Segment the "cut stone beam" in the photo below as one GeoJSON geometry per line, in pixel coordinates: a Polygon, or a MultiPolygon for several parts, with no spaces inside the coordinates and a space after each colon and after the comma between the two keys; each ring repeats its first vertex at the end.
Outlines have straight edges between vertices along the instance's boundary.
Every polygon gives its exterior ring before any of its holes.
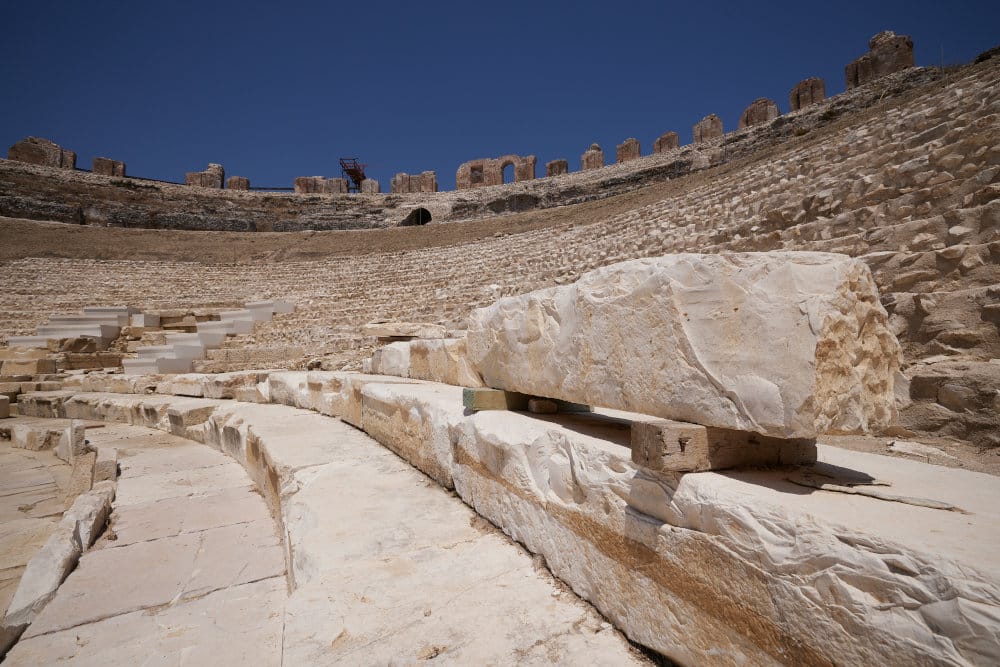
{"type": "Polygon", "coordinates": [[[631,428],[632,461],[645,469],[662,472],[694,472],[743,467],[810,464],[816,461],[817,453],[815,439],[798,439],[792,440],[773,438],[756,434],[668,420],[634,421],[631,428]]]}
{"type": "Polygon", "coordinates": [[[812,438],[823,432],[873,432],[887,427],[895,418],[894,377],[899,368],[900,347],[890,328],[869,268],[859,260],[831,253],[781,251],[724,255],[679,254],[614,264],[585,274],[577,283],[506,298],[471,314],[467,342],[468,354],[488,387],[783,438],[812,438]]]}

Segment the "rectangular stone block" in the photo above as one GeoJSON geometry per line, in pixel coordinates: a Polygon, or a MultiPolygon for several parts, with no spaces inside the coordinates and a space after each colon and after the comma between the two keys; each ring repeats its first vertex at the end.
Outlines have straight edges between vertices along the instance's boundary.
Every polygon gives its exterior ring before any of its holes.
{"type": "Polygon", "coordinates": [[[766,437],[758,434],[668,420],[634,421],[631,427],[632,461],[643,468],[663,472],[694,472],[742,467],[806,464],[816,462],[816,439],[798,439],[792,440],[766,437]]]}
{"type": "Polygon", "coordinates": [[[117,478],[118,472],[118,453],[116,448],[110,447],[100,447],[97,451],[94,467],[94,483],[106,481],[113,481],[117,478]]]}
{"type": "Polygon", "coordinates": [[[895,416],[894,376],[899,366],[900,346],[890,330],[870,270],[863,262],[842,255],[808,252],[774,252],[721,255],[680,254],[615,264],[585,274],[577,283],[506,298],[472,313],[468,335],[468,354],[488,387],[783,438],[812,438],[823,432],[871,432],[888,426],[895,416]]]}
{"type": "Polygon", "coordinates": [[[10,417],[10,400],[8,396],[4,395],[0,395],[0,419],[5,419],[10,417]]]}
{"type": "Polygon", "coordinates": [[[56,372],[56,365],[54,360],[48,359],[37,358],[35,359],[10,359],[3,361],[1,375],[6,376],[51,374],[56,372]]]}
{"type": "Polygon", "coordinates": [[[102,157],[94,157],[92,164],[92,172],[96,174],[118,177],[126,177],[126,167],[124,162],[102,157]]]}
{"type": "Polygon", "coordinates": [[[86,453],[87,449],[86,444],[86,428],[84,424],[77,420],[73,420],[70,425],[63,429],[58,438],[58,442],[55,446],[55,453],[57,457],[73,465],[73,463],[76,458],[86,453]]]}

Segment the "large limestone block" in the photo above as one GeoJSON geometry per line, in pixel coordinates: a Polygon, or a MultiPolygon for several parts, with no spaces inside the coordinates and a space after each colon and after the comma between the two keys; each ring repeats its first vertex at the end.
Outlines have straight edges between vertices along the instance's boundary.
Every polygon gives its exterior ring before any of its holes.
{"type": "Polygon", "coordinates": [[[465,387],[483,387],[483,382],[468,358],[466,340],[463,338],[451,339],[412,340],[409,344],[409,377],[465,387]]]}
{"type": "Polygon", "coordinates": [[[869,268],[858,260],[830,253],[775,252],[720,255],[682,254],[625,262],[586,273],[577,283],[506,298],[471,314],[467,351],[489,387],[785,438],[808,438],[822,432],[870,432],[886,427],[895,417],[893,379],[899,365],[899,344],[889,329],[869,268]]]}

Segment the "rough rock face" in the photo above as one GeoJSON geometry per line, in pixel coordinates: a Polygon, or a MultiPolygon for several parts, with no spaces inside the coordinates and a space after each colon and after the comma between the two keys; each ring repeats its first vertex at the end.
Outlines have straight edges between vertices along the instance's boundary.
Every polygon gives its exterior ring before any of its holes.
{"type": "Polygon", "coordinates": [[[428,192],[438,192],[438,185],[435,171],[425,171],[418,175],[412,175],[405,173],[398,173],[391,179],[390,188],[391,193],[398,194],[428,192]]]}
{"type": "Polygon", "coordinates": [[[710,114],[693,126],[693,143],[697,144],[709,141],[723,136],[723,124],[720,118],[714,114],[710,114]]]}
{"type": "Polygon", "coordinates": [[[546,163],[546,177],[561,175],[569,173],[568,161],[564,159],[557,159],[546,163]]]}
{"type": "Polygon", "coordinates": [[[768,123],[781,115],[780,111],[776,103],[772,100],[765,98],[758,98],[747,107],[743,112],[739,120],[738,128],[743,129],[751,126],[768,123]]]}
{"type": "Polygon", "coordinates": [[[849,64],[845,68],[846,86],[848,90],[864,84],[874,79],[914,66],[913,47],[912,39],[908,36],[898,35],[891,31],[883,31],[872,37],[869,43],[870,51],[849,64]]]}
{"type": "Polygon", "coordinates": [[[616,163],[622,163],[637,159],[641,156],[641,151],[640,144],[636,138],[628,138],[621,144],[617,145],[616,150],[616,163]]]}
{"type": "Polygon", "coordinates": [[[581,169],[585,171],[587,170],[600,168],[605,165],[605,161],[604,154],[598,143],[593,143],[581,157],[581,169]]]}
{"type": "Polygon", "coordinates": [[[74,169],[76,165],[76,153],[65,149],[51,141],[46,139],[29,136],[8,149],[7,159],[21,162],[66,169],[74,169]]]}
{"type": "Polygon", "coordinates": [[[92,173],[110,176],[122,177],[126,176],[126,166],[124,162],[102,157],[95,157],[92,162],[92,173]]]}
{"type": "Polygon", "coordinates": [[[812,77],[799,82],[794,86],[790,92],[789,97],[790,107],[791,111],[796,111],[806,106],[820,102],[826,98],[825,85],[823,79],[816,77],[812,77]]]}
{"type": "Polygon", "coordinates": [[[675,132],[671,131],[665,133],[655,140],[653,151],[655,153],[661,153],[679,147],[679,135],[675,132]]]}
{"type": "Polygon", "coordinates": [[[503,299],[470,315],[467,352],[488,386],[530,394],[786,438],[809,438],[823,432],[868,432],[886,428],[895,417],[893,381],[899,367],[900,347],[889,329],[869,268],[858,260],[830,253],[769,252],[720,255],[681,254],[614,264],[588,273],[574,284],[503,299]]]}
{"type": "Polygon", "coordinates": [[[201,172],[190,172],[185,174],[185,184],[189,186],[195,186],[218,189],[222,189],[225,179],[225,175],[223,167],[218,164],[210,163],[205,171],[201,172]]]}

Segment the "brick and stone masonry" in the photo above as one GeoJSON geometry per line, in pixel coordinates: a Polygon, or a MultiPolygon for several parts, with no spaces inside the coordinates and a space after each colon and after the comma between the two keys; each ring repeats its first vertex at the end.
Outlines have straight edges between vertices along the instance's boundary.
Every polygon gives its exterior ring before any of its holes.
{"type": "Polygon", "coordinates": [[[897,35],[891,31],[883,31],[872,37],[869,43],[869,51],[845,67],[846,88],[849,90],[886,75],[914,66],[913,47],[912,39],[905,35],[897,35]]]}
{"type": "Polygon", "coordinates": [[[654,154],[662,153],[679,147],[679,137],[678,133],[672,131],[668,131],[655,140],[653,150],[654,154]]]}
{"type": "Polygon", "coordinates": [[[546,163],[546,177],[564,175],[569,173],[568,161],[564,159],[557,159],[546,163]]]}
{"type": "Polygon", "coordinates": [[[304,177],[296,177],[294,181],[294,190],[295,194],[346,194],[348,191],[348,185],[346,179],[340,178],[328,178],[321,176],[308,176],[304,177]]]}
{"type": "Polygon", "coordinates": [[[628,138],[621,144],[617,145],[616,150],[616,163],[622,163],[638,159],[641,155],[641,149],[640,144],[636,138],[628,138]]]}
{"type": "Polygon", "coordinates": [[[782,115],[777,105],[773,100],[766,98],[758,98],[751,103],[742,113],[738,125],[738,129],[744,129],[755,125],[766,124],[782,115]]]}
{"type": "Polygon", "coordinates": [[[9,148],[6,159],[44,166],[67,169],[76,169],[76,153],[65,149],[53,142],[47,139],[29,136],[9,148]]]}
{"type": "Polygon", "coordinates": [[[713,140],[723,136],[723,124],[721,119],[714,114],[710,114],[693,126],[693,143],[698,144],[713,140]]]}
{"type": "Polygon", "coordinates": [[[812,77],[799,82],[790,90],[789,99],[790,107],[791,111],[796,111],[807,106],[820,102],[826,98],[825,88],[825,84],[823,79],[816,77],[812,77]]]}
{"type": "Polygon", "coordinates": [[[419,174],[398,173],[391,179],[390,188],[390,192],[394,194],[438,192],[438,185],[435,171],[426,171],[419,174]]]}
{"type": "Polygon", "coordinates": [[[513,166],[514,172],[514,182],[521,182],[535,179],[536,156],[505,155],[497,158],[487,158],[472,160],[460,165],[456,173],[456,189],[466,189],[498,185],[503,185],[503,170],[508,166],[513,166]]]}
{"type": "Polygon", "coordinates": [[[380,193],[381,189],[379,181],[375,179],[366,178],[361,183],[360,188],[360,192],[366,194],[373,194],[380,193]]]}
{"type": "Polygon", "coordinates": [[[249,178],[241,176],[231,176],[226,181],[226,189],[233,190],[237,190],[250,191],[250,182],[249,178]]]}
{"type": "Polygon", "coordinates": [[[190,172],[185,174],[185,184],[189,186],[196,186],[217,189],[222,189],[225,181],[225,173],[222,166],[214,163],[210,163],[205,171],[199,172],[190,172]]]}
{"type": "Polygon", "coordinates": [[[581,157],[581,169],[585,171],[588,170],[600,168],[605,165],[605,159],[604,154],[598,143],[593,143],[581,157]]]}
{"type": "Polygon", "coordinates": [[[118,177],[126,177],[126,166],[124,162],[104,157],[94,157],[92,163],[92,172],[95,174],[118,177]]]}

